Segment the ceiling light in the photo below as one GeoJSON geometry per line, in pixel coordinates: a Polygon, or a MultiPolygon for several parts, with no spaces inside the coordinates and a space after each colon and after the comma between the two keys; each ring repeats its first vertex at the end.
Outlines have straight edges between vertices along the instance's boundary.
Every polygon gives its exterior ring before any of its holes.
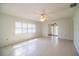
{"type": "Polygon", "coordinates": [[[40,21],[43,21],[41,22],[48,20],[47,13],[46,15],[45,10],[43,10],[43,12],[40,17],[40,21]]]}

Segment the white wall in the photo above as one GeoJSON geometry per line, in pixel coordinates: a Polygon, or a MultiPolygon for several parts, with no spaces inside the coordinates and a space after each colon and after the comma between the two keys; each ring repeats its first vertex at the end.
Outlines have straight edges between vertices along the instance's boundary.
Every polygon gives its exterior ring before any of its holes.
{"type": "Polygon", "coordinates": [[[74,43],[77,50],[79,55],[79,4],[76,8],[73,20],[74,20],[74,43]]]}
{"type": "MultiPolygon", "coordinates": [[[[2,38],[1,31],[2,27],[1,29],[1,24],[2,20],[1,19],[1,15],[0,17],[0,41],[2,38]]],[[[0,43],[1,45],[1,40],[0,43]]]]}
{"type": "Polygon", "coordinates": [[[45,21],[47,22],[41,23],[43,24],[42,29],[43,27],[42,31],[42,35],[45,37],[47,37],[49,32],[49,29],[48,24],[50,24],[57,23],[59,27],[59,38],[64,39],[74,40],[73,39],[73,20],[70,18],[63,18],[61,19],[49,21],[45,21]]]}
{"type": "Polygon", "coordinates": [[[41,28],[41,23],[36,21],[32,21],[31,19],[31,21],[28,19],[24,19],[13,16],[2,14],[0,14],[0,47],[5,45],[12,44],[16,42],[18,42],[29,39],[36,37],[40,37],[41,35],[41,31],[40,26],[41,28]],[[36,24],[36,33],[31,33],[30,35],[30,33],[18,35],[15,34],[15,23],[16,21],[20,21],[28,23],[32,23],[36,24]],[[7,39],[8,39],[8,40],[7,41],[7,39]]]}

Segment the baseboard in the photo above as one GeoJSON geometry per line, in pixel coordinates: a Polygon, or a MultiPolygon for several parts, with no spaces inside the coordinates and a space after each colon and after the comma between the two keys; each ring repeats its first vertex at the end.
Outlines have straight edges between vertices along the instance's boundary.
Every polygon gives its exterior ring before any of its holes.
{"type": "Polygon", "coordinates": [[[68,39],[64,38],[60,38],[58,39],[69,40],[74,40],[72,39],[68,39]]]}

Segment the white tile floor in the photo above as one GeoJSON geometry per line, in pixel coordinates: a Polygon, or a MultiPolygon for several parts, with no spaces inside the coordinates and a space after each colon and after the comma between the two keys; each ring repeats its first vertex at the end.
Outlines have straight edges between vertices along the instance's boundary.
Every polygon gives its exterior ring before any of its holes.
{"type": "Polygon", "coordinates": [[[74,48],[73,41],[71,40],[64,40],[63,38],[63,40],[56,38],[58,37],[54,37],[52,38],[38,38],[24,42],[21,43],[16,45],[6,47],[2,48],[0,48],[1,54],[1,55],[6,56],[73,56],[74,54],[74,48]]]}

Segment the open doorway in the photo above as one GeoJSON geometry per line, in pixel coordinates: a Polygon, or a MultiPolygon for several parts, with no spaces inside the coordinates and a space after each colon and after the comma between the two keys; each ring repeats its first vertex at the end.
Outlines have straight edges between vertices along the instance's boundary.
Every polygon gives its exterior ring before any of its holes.
{"type": "Polygon", "coordinates": [[[50,24],[49,27],[49,32],[48,36],[54,36],[58,37],[58,26],[55,22],[54,24],[50,24]]]}

